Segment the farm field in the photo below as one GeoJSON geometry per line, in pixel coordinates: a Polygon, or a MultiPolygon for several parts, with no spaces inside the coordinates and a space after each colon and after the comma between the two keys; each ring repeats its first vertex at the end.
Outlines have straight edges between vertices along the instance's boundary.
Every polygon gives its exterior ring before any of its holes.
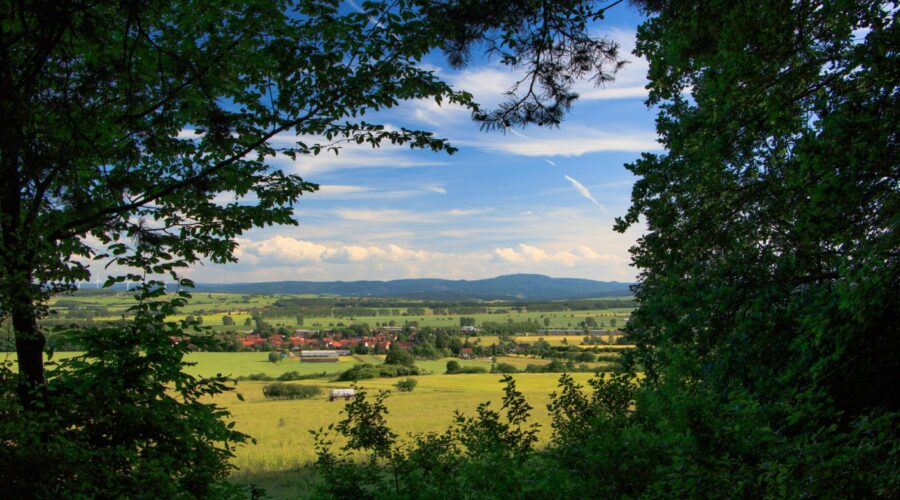
{"type": "MultiPolygon", "coordinates": [[[[326,396],[328,389],[349,387],[352,383],[332,381],[333,376],[289,383],[316,386],[323,388],[323,394],[308,400],[282,401],[266,400],[262,394],[262,388],[270,382],[240,381],[235,391],[218,396],[214,401],[230,411],[237,429],[250,435],[257,440],[257,444],[247,444],[236,449],[234,482],[261,485],[273,498],[290,498],[296,496],[311,475],[305,468],[314,457],[310,431],[338,421],[345,402],[329,402],[326,396]],[[240,401],[236,395],[240,393],[244,400],[240,401]]],[[[452,420],[455,410],[471,415],[479,403],[489,401],[498,406],[502,393],[501,374],[444,374],[448,358],[437,360],[417,360],[416,365],[430,373],[416,377],[418,384],[414,391],[407,393],[393,391],[387,401],[389,426],[404,438],[407,434],[445,430],[452,420]]],[[[275,363],[266,362],[266,353],[191,353],[186,359],[197,364],[187,369],[196,375],[265,373],[274,376],[294,369],[303,373],[318,373],[324,369],[334,374],[359,362],[382,363],[384,356],[366,355],[343,358],[339,363],[304,364],[290,359],[275,363]]],[[[533,407],[532,420],[542,425],[541,443],[549,439],[549,416],[546,409],[550,394],[556,387],[560,373],[521,373],[514,375],[519,388],[533,407]]],[[[381,378],[360,381],[359,386],[371,391],[391,390],[398,379],[381,378]]],[[[509,363],[521,368],[528,364],[547,364],[546,360],[523,357],[508,356],[497,358],[498,362],[509,363]]],[[[488,359],[457,360],[461,365],[491,367],[488,359]]],[[[582,385],[591,377],[591,373],[576,373],[572,376],[582,385]]]]}
{"type": "MultiPolygon", "coordinates": [[[[296,498],[305,488],[312,475],[306,467],[314,457],[312,436],[309,431],[340,421],[344,401],[329,402],[326,395],[329,389],[349,387],[352,383],[333,381],[337,373],[362,362],[377,364],[383,362],[384,356],[362,355],[343,357],[336,363],[302,363],[292,357],[276,363],[268,362],[266,352],[218,353],[188,353],[184,360],[192,364],[185,369],[196,376],[225,374],[235,377],[261,373],[274,377],[291,370],[305,374],[326,372],[325,377],[287,383],[317,386],[324,390],[321,395],[308,400],[268,400],[263,397],[263,387],[271,382],[239,380],[234,391],[217,396],[213,401],[230,411],[236,428],[256,439],[256,443],[239,446],[235,452],[233,482],[261,485],[272,498],[296,498]]],[[[500,374],[445,374],[446,361],[454,359],[463,366],[479,366],[490,369],[490,359],[463,359],[445,358],[437,360],[417,360],[416,364],[428,373],[417,377],[418,384],[414,391],[408,393],[393,391],[387,401],[389,426],[403,438],[409,434],[444,430],[451,423],[455,410],[471,415],[479,403],[487,401],[499,406],[503,388],[500,374]]],[[[514,373],[519,388],[533,407],[532,421],[541,424],[540,442],[547,442],[550,434],[546,405],[557,385],[560,373],[514,373]]],[[[370,391],[391,390],[399,379],[381,378],[360,381],[358,385],[370,391]]],[[[497,357],[497,362],[509,363],[522,370],[527,364],[545,364],[550,361],[520,356],[497,357]]],[[[592,377],[592,373],[573,373],[573,379],[582,384],[592,377]]],[[[54,359],[77,355],[79,353],[57,353],[54,359]]],[[[15,362],[15,353],[7,353],[6,360],[15,362]]]]}
{"type": "MultiPolygon", "coordinates": [[[[589,310],[546,312],[519,312],[509,307],[485,306],[491,313],[475,314],[433,315],[428,303],[423,302],[422,306],[429,313],[421,315],[407,315],[407,308],[391,308],[399,314],[372,316],[309,316],[303,318],[303,325],[299,324],[296,316],[281,316],[266,314],[264,319],[274,327],[322,329],[355,323],[366,323],[371,326],[391,324],[402,325],[409,321],[417,322],[420,327],[458,327],[461,316],[474,318],[477,325],[487,322],[499,323],[533,321],[544,327],[544,319],[548,320],[550,328],[579,328],[579,323],[590,317],[594,318],[598,328],[621,328],[627,321],[632,308],[612,308],[589,310]]],[[[220,293],[194,293],[188,305],[181,309],[181,314],[170,316],[170,320],[180,320],[189,315],[202,319],[203,325],[215,331],[227,331],[250,332],[253,326],[245,323],[251,318],[252,311],[269,309],[279,300],[285,299],[308,298],[302,295],[247,295],[220,293]],[[224,315],[230,315],[234,326],[223,326],[224,315]]],[[[50,318],[58,322],[83,320],[83,314],[93,309],[91,318],[96,321],[109,321],[121,319],[134,303],[131,295],[124,292],[99,295],[85,295],[79,294],[53,297],[48,303],[54,313],[50,318]],[[81,315],[72,312],[80,308],[81,315]]],[[[624,298],[607,298],[619,300],[624,298]]]]}
{"type": "MultiPolygon", "coordinates": [[[[263,382],[242,382],[237,386],[245,401],[239,401],[234,393],[223,395],[216,401],[231,411],[237,429],[254,437],[258,443],[238,447],[234,461],[237,468],[231,478],[235,483],[261,485],[271,498],[296,498],[309,488],[307,483],[313,474],[307,467],[314,458],[312,435],[307,431],[327,426],[340,420],[344,402],[329,402],[324,394],[331,388],[348,387],[349,383],[308,380],[293,383],[320,386],[325,391],[323,395],[309,400],[287,401],[267,401],[262,396],[263,382]]],[[[386,402],[388,413],[386,417],[390,427],[404,439],[410,434],[442,431],[450,426],[455,410],[472,416],[478,404],[489,400],[495,408],[500,405],[502,386],[499,374],[471,374],[467,375],[428,375],[416,377],[419,383],[413,392],[405,393],[392,391],[386,402]]],[[[549,394],[555,389],[560,373],[514,374],[518,386],[533,408],[531,421],[541,424],[539,445],[548,441],[550,434],[550,422],[546,407],[550,400],[549,394]]],[[[396,379],[374,379],[360,382],[360,386],[372,392],[392,389],[396,379]]],[[[592,375],[587,373],[577,373],[572,376],[583,385],[592,375]]]]}

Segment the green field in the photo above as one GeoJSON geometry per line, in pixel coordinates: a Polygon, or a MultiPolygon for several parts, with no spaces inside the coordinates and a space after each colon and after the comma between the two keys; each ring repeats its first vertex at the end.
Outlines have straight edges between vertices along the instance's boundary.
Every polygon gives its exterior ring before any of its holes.
{"type": "MultiPolygon", "coordinates": [[[[421,315],[406,315],[407,308],[396,308],[400,314],[372,316],[310,316],[304,318],[303,328],[324,329],[354,323],[366,323],[373,327],[379,324],[390,324],[402,325],[409,321],[416,321],[420,327],[458,327],[461,316],[474,317],[477,325],[487,322],[504,323],[509,321],[520,322],[532,320],[544,327],[544,319],[549,320],[549,328],[578,328],[578,323],[592,316],[600,328],[620,328],[627,322],[632,308],[618,308],[557,312],[519,312],[509,307],[485,306],[492,312],[487,314],[434,315],[426,302],[422,302],[423,306],[429,314],[421,315]]],[[[217,293],[195,293],[179,315],[170,316],[172,320],[180,320],[187,316],[202,317],[203,325],[217,331],[231,330],[248,333],[253,327],[244,324],[251,316],[252,311],[270,308],[277,300],[302,297],[297,295],[248,295],[217,293]],[[234,321],[234,326],[225,327],[222,323],[222,317],[229,314],[234,321]]],[[[49,303],[55,321],[63,321],[67,319],[78,320],[69,316],[70,306],[102,308],[104,314],[92,316],[94,320],[103,321],[120,319],[128,314],[127,309],[134,304],[132,295],[121,292],[104,295],[83,295],[79,294],[53,297],[49,303]]],[[[295,316],[267,316],[266,321],[275,327],[295,328],[300,327],[295,316]]]]}
{"type": "MultiPolygon", "coordinates": [[[[199,352],[186,354],[187,372],[199,376],[222,374],[236,377],[259,373],[275,377],[285,372],[317,373],[326,372],[325,377],[288,383],[320,386],[324,394],[309,400],[273,401],[263,398],[262,388],[270,382],[238,381],[235,391],[216,396],[212,401],[230,410],[237,429],[253,437],[257,443],[238,446],[233,463],[237,468],[233,474],[233,482],[261,484],[274,498],[293,498],[304,488],[310,472],[304,468],[314,459],[313,444],[310,431],[338,421],[345,402],[330,402],[327,398],[327,389],[349,387],[351,383],[334,381],[335,375],[357,363],[382,363],[384,356],[366,355],[345,357],[335,363],[305,363],[289,358],[276,363],[268,362],[266,352],[218,353],[199,352]]],[[[393,391],[387,401],[389,425],[400,435],[443,430],[451,423],[455,411],[472,414],[479,403],[491,400],[496,406],[502,396],[501,374],[444,374],[448,358],[436,360],[417,360],[416,364],[427,373],[419,376],[416,390],[408,393],[393,391]]],[[[556,373],[519,373],[514,375],[520,389],[533,407],[533,421],[542,424],[541,443],[549,439],[549,417],[545,408],[561,374],[556,373]]],[[[359,386],[374,391],[391,389],[398,379],[381,378],[360,381],[359,386]]],[[[528,364],[545,364],[550,361],[520,356],[497,357],[497,362],[508,363],[522,369],[528,364]]],[[[491,359],[457,360],[461,365],[491,368],[491,359]]],[[[592,373],[573,373],[574,379],[583,385],[592,373]]],[[[58,353],[53,359],[75,356],[79,353],[58,353]]],[[[15,362],[15,353],[6,353],[6,361],[15,362]]]]}
{"type": "MultiPolygon", "coordinates": [[[[268,382],[240,381],[235,392],[218,396],[214,401],[230,410],[237,429],[254,437],[258,443],[241,446],[236,451],[234,481],[261,484],[270,495],[288,497],[295,495],[308,474],[302,470],[314,457],[310,431],[338,421],[345,402],[329,402],[326,395],[328,389],[351,386],[350,382],[337,382],[328,377],[291,383],[320,386],[326,392],[310,400],[288,401],[269,401],[262,396],[262,389],[268,382]],[[238,392],[245,399],[239,401],[238,392]]],[[[479,403],[486,401],[498,403],[502,395],[501,374],[444,374],[447,359],[429,361],[416,361],[418,366],[431,373],[417,377],[418,387],[411,393],[393,392],[387,401],[389,425],[401,435],[442,430],[449,425],[456,410],[471,414],[479,403]]],[[[271,363],[266,360],[266,353],[191,353],[186,360],[197,364],[187,370],[198,375],[264,373],[275,376],[286,371],[296,370],[306,373],[326,371],[333,373],[350,367],[357,362],[381,363],[382,356],[354,356],[337,363],[304,364],[293,360],[271,363]]],[[[560,373],[522,373],[514,375],[521,390],[534,408],[533,420],[542,425],[541,437],[542,443],[549,438],[549,417],[546,411],[549,395],[555,389],[560,373]]],[[[360,386],[373,391],[390,390],[397,379],[371,379],[359,382],[360,386]]],[[[546,360],[521,357],[502,357],[497,360],[522,368],[527,364],[545,364],[546,360]]],[[[491,367],[488,359],[457,360],[461,365],[491,367]]],[[[590,373],[575,373],[574,378],[582,384],[590,377],[590,373]]]]}

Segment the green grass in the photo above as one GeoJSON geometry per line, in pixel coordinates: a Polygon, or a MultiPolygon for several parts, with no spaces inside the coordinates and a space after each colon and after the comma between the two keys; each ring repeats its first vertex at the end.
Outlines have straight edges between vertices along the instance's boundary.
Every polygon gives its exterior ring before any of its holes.
{"type": "MultiPolygon", "coordinates": [[[[308,431],[323,427],[340,420],[344,402],[329,402],[326,396],[329,388],[348,387],[350,383],[311,381],[294,382],[300,384],[320,385],[326,390],[326,395],[308,400],[286,401],[266,401],[261,393],[264,383],[247,381],[239,383],[238,390],[245,399],[240,402],[233,392],[222,396],[215,401],[231,411],[238,430],[252,435],[257,441],[257,445],[248,445],[238,448],[234,462],[239,469],[234,474],[239,477],[293,470],[308,464],[314,457],[311,437],[308,431]]],[[[393,390],[394,379],[374,379],[365,381],[359,385],[371,391],[392,390],[387,403],[389,425],[402,435],[442,430],[451,424],[455,410],[472,415],[478,403],[491,400],[496,406],[502,397],[501,374],[443,375],[417,376],[418,384],[414,392],[402,393],[393,390]]],[[[541,424],[541,443],[549,438],[549,416],[546,409],[550,393],[555,390],[560,374],[518,374],[514,375],[520,389],[534,408],[533,420],[541,424]]],[[[585,383],[591,374],[577,373],[572,376],[580,383],[585,383]]]]}
{"type": "Polygon", "coordinates": [[[268,362],[268,352],[244,352],[238,353],[216,352],[197,352],[187,354],[184,360],[194,365],[185,368],[188,373],[199,376],[211,376],[220,374],[237,377],[260,373],[275,377],[285,372],[296,371],[302,374],[321,373],[336,374],[350,368],[356,363],[371,362],[361,357],[354,356],[348,357],[342,357],[338,363],[305,363],[296,358],[288,358],[276,363],[268,362]]]}

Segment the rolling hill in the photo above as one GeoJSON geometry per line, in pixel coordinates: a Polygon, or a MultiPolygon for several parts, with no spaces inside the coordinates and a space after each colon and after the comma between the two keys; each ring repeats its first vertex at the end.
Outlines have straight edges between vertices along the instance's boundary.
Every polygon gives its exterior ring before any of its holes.
{"type": "Polygon", "coordinates": [[[253,294],[324,294],[342,296],[358,296],[414,298],[437,300],[462,300],[471,299],[494,300],[556,300],[630,295],[630,283],[608,282],[570,278],[555,278],[533,274],[514,274],[479,280],[409,279],[385,281],[335,281],[331,282],[291,281],[256,283],[212,284],[196,284],[195,292],[219,292],[253,294]]]}

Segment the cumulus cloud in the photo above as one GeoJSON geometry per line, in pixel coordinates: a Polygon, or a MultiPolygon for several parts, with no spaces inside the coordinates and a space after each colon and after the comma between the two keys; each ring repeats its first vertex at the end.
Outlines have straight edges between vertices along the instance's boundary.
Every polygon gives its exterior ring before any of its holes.
{"type": "Polygon", "coordinates": [[[551,263],[568,267],[572,267],[585,261],[618,262],[624,260],[617,256],[608,254],[600,254],[586,246],[577,246],[572,249],[553,252],[526,244],[520,244],[515,247],[495,248],[494,255],[497,260],[521,264],[532,264],[551,263]]]}
{"type": "Polygon", "coordinates": [[[591,193],[582,183],[568,175],[564,175],[564,178],[571,183],[574,188],[578,191],[581,196],[589,200],[593,203],[599,207],[605,212],[605,207],[599,202],[595,199],[591,193]]]}
{"type": "Polygon", "coordinates": [[[615,255],[602,254],[587,246],[581,245],[561,250],[543,248],[523,243],[512,247],[498,247],[485,251],[448,252],[409,248],[396,244],[376,245],[315,242],[279,235],[258,241],[240,239],[237,255],[241,264],[253,268],[290,267],[293,271],[309,268],[321,269],[325,266],[347,266],[362,265],[376,270],[395,269],[432,275],[442,275],[444,270],[455,269],[458,274],[474,270],[494,268],[496,273],[511,272],[544,271],[590,264],[621,265],[625,260],[615,255]]]}

